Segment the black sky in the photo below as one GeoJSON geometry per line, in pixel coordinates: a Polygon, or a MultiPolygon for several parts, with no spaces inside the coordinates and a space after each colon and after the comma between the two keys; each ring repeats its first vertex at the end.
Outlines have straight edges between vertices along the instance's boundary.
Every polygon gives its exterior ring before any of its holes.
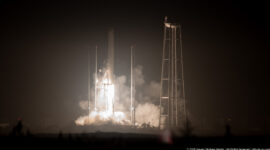
{"type": "MultiPolygon", "coordinates": [[[[108,28],[115,28],[116,44],[116,75],[129,74],[129,45],[136,44],[135,61],[144,67],[144,73],[147,82],[160,81],[163,21],[165,15],[183,25],[183,42],[185,75],[186,83],[187,104],[191,114],[198,122],[205,120],[213,124],[227,117],[231,118],[235,132],[247,133],[270,133],[269,127],[270,123],[269,98],[268,94],[269,76],[268,70],[269,56],[267,52],[269,48],[269,5],[265,2],[230,1],[216,2],[207,1],[203,2],[189,1],[165,1],[161,2],[153,1],[29,1],[0,1],[0,30],[1,68],[0,123],[13,121],[20,117],[31,126],[66,126],[74,121],[82,112],[77,103],[87,96],[87,51],[96,45],[100,45],[100,58],[105,58],[108,28]]],[[[223,128],[219,126],[215,128],[223,128]]]]}

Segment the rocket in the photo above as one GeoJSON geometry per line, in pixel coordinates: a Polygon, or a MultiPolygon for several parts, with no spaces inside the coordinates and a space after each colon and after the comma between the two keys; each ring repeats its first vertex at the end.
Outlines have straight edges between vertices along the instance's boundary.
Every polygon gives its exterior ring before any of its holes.
{"type": "Polygon", "coordinates": [[[104,71],[106,72],[101,72],[101,70],[99,75],[97,72],[97,46],[96,49],[96,64],[95,83],[95,110],[101,111],[105,111],[111,114],[114,114],[114,67],[114,33],[113,29],[110,29],[108,33],[108,51],[106,63],[106,68],[104,71]]]}
{"type": "MultiPolygon", "coordinates": [[[[107,74],[109,81],[109,85],[110,83],[113,87],[114,85],[114,30],[112,29],[111,28],[108,32],[108,50],[107,67],[107,73],[109,74],[107,74]]],[[[111,107],[107,110],[112,111],[113,115],[114,113],[114,99],[115,98],[111,99],[111,101],[108,100],[107,102],[109,107],[111,107]]],[[[114,91],[114,86],[113,88],[113,93],[114,91]]],[[[112,89],[111,90],[112,92],[112,89]]],[[[113,94],[114,96],[114,93],[113,94]]]]}
{"type": "Polygon", "coordinates": [[[114,66],[114,30],[112,29],[111,28],[108,32],[108,55],[107,62],[108,76],[111,81],[112,82],[113,82],[114,66]]]}

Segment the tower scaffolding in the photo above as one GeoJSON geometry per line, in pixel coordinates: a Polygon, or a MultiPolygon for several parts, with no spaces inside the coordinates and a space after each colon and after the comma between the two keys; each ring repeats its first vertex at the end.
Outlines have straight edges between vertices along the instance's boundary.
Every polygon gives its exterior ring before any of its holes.
{"type": "Polygon", "coordinates": [[[180,24],[168,22],[167,17],[165,17],[164,24],[163,50],[162,57],[161,83],[160,98],[160,107],[159,128],[162,129],[168,128],[170,129],[177,128],[184,124],[186,121],[185,95],[184,86],[183,58],[182,53],[182,41],[181,28],[180,24]]]}

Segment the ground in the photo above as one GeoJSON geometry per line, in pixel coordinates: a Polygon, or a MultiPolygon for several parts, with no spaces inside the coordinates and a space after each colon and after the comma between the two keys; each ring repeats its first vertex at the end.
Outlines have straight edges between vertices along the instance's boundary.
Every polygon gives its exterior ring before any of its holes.
{"type": "Polygon", "coordinates": [[[2,146],[12,147],[27,148],[36,148],[40,147],[45,148],[72,148],[76,149],[80,148],[95,149],[142,149],[152,149],[156,148],[161,149],[177,149],[198,148],[202,149],[211,148],[251,148],[265,148],[270,147],[269,136],[263,136],[237,137],[233,136],[215,137],[172,137],[171,142],[167,143],[163,142],[161,136],[148,134],[125,133],[107,132],[97,132],[95,133],[73,134],[65,134],[61,133],[57,134],[38,134],[34,135],[30,134],[18,136],[1,136],[0,141],[2,146]]]}

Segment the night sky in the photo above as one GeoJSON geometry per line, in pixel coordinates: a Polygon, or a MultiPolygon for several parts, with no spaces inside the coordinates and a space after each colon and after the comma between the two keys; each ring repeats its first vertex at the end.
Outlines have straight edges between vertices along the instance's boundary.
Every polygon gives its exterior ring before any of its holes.
{"type": "Polygon", "coordinates": [[[267,52],[269,48],[269,6],[267,2],[227,1],[222,2],[170,1],[150,1],[146,2],[140,1],[68,1],[24,1],[6,0],[0,2],[0,56],[1,76],[0,85],[1,89],[0,100],[0,123],[11,123],[20,118],[31,128],[64,128],[73,124],[75,119],[83,113],[78,104],[80,100],[85,100],[87,96],[87,55],[89,50],[94,51],[95,45],[99,46],[99,60],[105,59],[107,54],[107,30],[113,27],[115,31],[115,75],[129,75],[130,45],[136,45],[135,52],[135,64],[142,65],[146,81],[160,81],[163,28],[164,17],[166,16],[183,25],[183,51],[187,105],[194,125],[203,126],[205,132],[214,133],[223,133],[224,119],[231,118],[232,132],[243,134],[270,134],[269,72],[269,56],[267,52]]]}

